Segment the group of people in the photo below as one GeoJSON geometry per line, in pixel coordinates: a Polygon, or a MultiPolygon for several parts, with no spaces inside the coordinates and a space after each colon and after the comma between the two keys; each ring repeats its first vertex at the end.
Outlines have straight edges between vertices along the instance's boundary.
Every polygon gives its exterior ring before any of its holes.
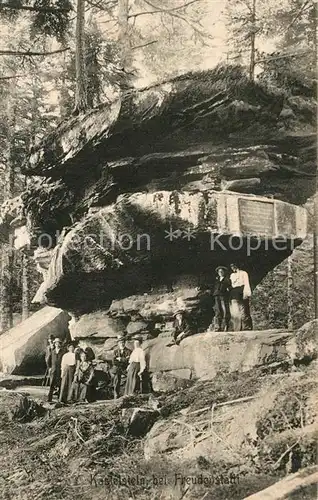
{"type": "Polygon", "coordinates": [[[237,263],[232,263],[229,269],[223,266],[216,267],[216,277],[213,295],[214,297],[214,310],[215,314],[214,318],[215,322],[214,329],[217,331],[229,331],[232,323],[232,331],[253,330],[253,325],[250,310],[250,304],[251,290],[248,273],[242,269],[237,263]]]}
{"type": "MultiPolygon", "coordinates": [[[[45,357],[47,369],[47,378],[49,385],[48,401],[51,402],[55,393],[60,403],[89,402],[94,401],[96,394],[97,374],[94,363],[95,355],[92,348],[76,340],[68,342],[65,349],[61,339],[49,336],[45,357]]],[[[110,380],[112,384],[114,399],[120,397],[121,384],[124,376],[126,380],[124,395],[132,394],[136,392],[143,391],[147,383],[147,370],[145,354],[142,348],[142,337],[133,337],[134,347],[132,351],[126,347],[124,337],[118,337],[117,347],[114,351],[113,363],[109,371],[110,380]]]]}
{"type": "Polygon", "coordinates": [[[47,376],[49,383],[49,388],[48,401],[51,402],[54,394],[56,393],[60,402],[92,401],[93,396],[93,389],[94,369],[93,362],[95,355],[91,348],[82,346],[76,341],[70,341],[65,348],[61,339],[49,336],[45,357],[47,369],[47,376]]]}
{"type": "MultiPolygon", "coordinates": [[[[248,273],[244,270],[236,263],[232,263],[229,270],[226,266],[218,266],[216,269],[216,276],[213,291],[214,313],[214,326],[212,323],[209,329],[220,332],[233,330],[231,331],[253,330],[253,325],[250,310],[250,304],[251,290],[248,273]]],[[[193,334],[194,330],[184,310],[180,310],[175,313],[175,317],[173,325],[173,337],[167,346],[178,345],[183,339],[193,334]]]]}
{"type": "MultiPolygon", "coordinates": [[[[77,341],[70,341],[65,349],[60,338],[49,337],[48,344],[45,357],[49,382],[49,388],[48,401],[52,401],[53,394],[56,393],[60,402],[65,403],[78,402],[91,402],[95,399],[96,375],[94,363],[95,355],[92,349],[77,341]]],[[[224,266],[217,266],[216,271],[216,276],[213,293],[214,305],[214,331],[230,331],[251,330],[253,326],[250,311],[250,303],[251,291],[248,273],[240,268],[238,264],[232,263],[229,269],[224,266]]],[[[120,336],[113,354],[113,361],[108,373],[113,392],[114,399],[120,397],[122,382],[125,382],[124,396],[138,392],[146,392],[150,385],[145,354],[142,345],[142,338],[138,336],[133,336],[134,347],[132,351],[126,346],[125,337],[120,336]]],[[[195,333],[184,311],[176,311],[173,326],[173,336],[168,346],[179,345],[182,340],[195,333]]]]}

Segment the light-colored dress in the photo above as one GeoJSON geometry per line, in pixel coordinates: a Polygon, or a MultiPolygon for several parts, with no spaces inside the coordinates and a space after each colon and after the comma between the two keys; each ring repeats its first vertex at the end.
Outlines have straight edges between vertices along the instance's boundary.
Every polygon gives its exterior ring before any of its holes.
{"type": "Polygon", "coordinates": [[[71,400],[72,394],[72,385],[74,377],[76,364],[76,358],[74,352],[68,352],[62,357],[61,368],[61,386],[60,390],[59,401],[66,403],[71,400]]]}
{"type": "Polygon", "coordinates": [[[125,391],[124,395],[129,395],[133,394],[139,390],[140,390],[141,382],[139,374],[143,375],[146,369],[146,365],[145,352],[141,347],[136,347],[132,352],[129,359],[129,363],[125,391]]]}

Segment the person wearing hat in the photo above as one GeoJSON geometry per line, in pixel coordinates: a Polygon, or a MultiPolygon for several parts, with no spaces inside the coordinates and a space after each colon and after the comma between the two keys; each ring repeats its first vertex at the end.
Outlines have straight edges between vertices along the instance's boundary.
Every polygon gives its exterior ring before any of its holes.
{"type": "Polygon", "coordinates": [[[48,364],[50,371],[50,385],[48,397],[48,401],[51,402],[53,395],[55,389],[58,389],[58,396],[59,396],[61,380],[61,366],[63,355],[65,354],[65,350],[62,347],[62,343],[61,339],[57,337],[53,342],[54,346],[51,352],[48,360],[48,364]]]}
{"type": "Polygon", "coordinates": [[[216,277],[213,294],[214,298],[214,312],[215,314],[214,319],[215,327],[215,331],[228,331],[230,323],[231,318],[230,309],[230,298],[231,282],[228,275],[228,269],[223,266],[218,266],[216,269],[216,277]]]}
{"type": "Polygon", "coordinates": [[[49,385],[50,381],[50,373],[49,362],[51,355],[51,351],[53,350],[54,346],[54,335],[50,334],[47,340],[47,346],[45,352],[45,356],[46,370],[42,386],[45,386],[49,385]]]}
{"type": "Polygon", "coordinates": [[[135,393],[142,389],[143,383],[143,378],[146,371],[146,364],[145,353],[142,347],[142,339],[140,336],[136,336],[131,339],[134,341],[134,348],[129,358],[129,362],[127,370],[127,378],[124,395],[130,395],[135,393]]]}
{"type": "Polygon", "coordinates": [[[117,347],[114,351],[113,365],[110,371],[112,377],[112,381],[114,394],[114,399],[119,398],[120,394],[120,388],[122,377],[126,373],[129,362],[129,359],[132,351],[125,346],[125,340],[124,336],[118,336],[117,341],[117,347]]]}
{"type": "Polygon", "coordinates": [[[230,305],[231,314],[233,325],[233,331],[252,330],[253,326],[250,310],[250,304],[251,290],[248,273],[240,267],[240,265],[236,263],[232,263],[230,266],[232,271],[230,278],[231,282],[230,305]]]}
{"type": "Polygon", "coordinates": [[[67,347],[68,351],[63,355],[61,363],[61,387],[59,397],[59,401],[65,403],[70,402],[72,398],[72,385],[74,377],[76,365],[75,344],[74,342],[70,342],[67,347]]]}
{"type": "Polygon", "coordinates": [[[170,345],[179,345],[181,341],[185,338],[189,336],[193,333],[189,322],[186,317],[185,313],[186,312],[182,310],[178,310],[174,315],[175,320],[174,318],[173,329],[174,327],[173,341],[170,345]]]}

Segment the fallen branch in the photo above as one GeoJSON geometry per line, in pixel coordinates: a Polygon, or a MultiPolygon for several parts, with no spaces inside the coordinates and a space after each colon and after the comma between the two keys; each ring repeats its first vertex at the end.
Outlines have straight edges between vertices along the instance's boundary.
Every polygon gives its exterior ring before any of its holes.
{"type": "Polygon", "coordinates": [[[300,440],[299,438],[294,444],[287,448],[287,449],[279,458],[273,465],[273,470],[276,470],[279,466],[283,458],[298,444],[299,444],[300,440]]]}
{"type": "Polygon", "coordinates": [[[211,410],[211,406],[208,406],[201,409],[197,410],[196,410],[187,414],[187,416],[192,415],[201,415],[199,414],[206,412],[204,411],[208,411],[211,410]]]}
{"type": "Polygon", "coordinates": [[[181,496],[179,500],[182,500],[185,496],[189,490],[190,489],[189,485],[185,490],[181,496]]]}
{"type": "Polygon", "coordinates": [[[135,50],[146,47],[147,46],[151,45],[155,43],[158,43],[158,40],[154,40],[149,42],[148,42],[144,44],[138,45],[131,48],[131,50],[135,50]]]}
{"type": "Polygon", "coordinates": [[[77,429],[77,425],[78,421],[77,418],[73,417],[71,417],[71,419],[74,423],[74,427],[73,429],[75,433],[82,442],[85,443],[85,441],[83,437],[81,435],[77,429]]]}
{"type": "Polygon", "coordinates": [[[265,498],[269,500],[287,498],[291,498],[292,493],[294,498],[302,498],[301,497],[301,488],[303,492],[306,486],[317,484],[318,478],[318,469],[316,465],[299,470],[297,473],[289,475],[265,489],[245,498],[244,500],[264,500],[265,498]],[[295,495],[296,492],[297,497],[295,495]]]}
{"type": "Polygon", "coordinates": [[[194,448],[196,436],[194,434],[198,432],[197,429],[195,427],[185,422],[174,419],[173,422],[174,422],[180,425],[184,425],[185,427],[189,429],[191,441],[191,447],[194,448]]]}
{"type": "Polygon", "coordinates": [[[244,402],[252,400],[256,398],[256,395],[253,396],[245,397],[244,397],[237,399],[224,402],[220,403],[217,403],[216,406],[219,407],[227,405],[234,404],[242,402],[244,402]]]}
{"type": "Polygon", "coordinates": [[[198,415],[207,411],[210,411],[214,406],[214,408],[234,404],[251,400],[256,398],[257,396],[255,395],[253,396],[245,397],[220,403],[213,403],[212,405],[204,407],[204,408],[196,410],[187,414],[187,416],[198,415]]]}
{"type": "Polygon", "coordinates": [[[210,429],[212,429],[213,423],[214,414],[214,410],[216,406],[216,404],[213,404],[211,410],[210,426],[210,429]]]}

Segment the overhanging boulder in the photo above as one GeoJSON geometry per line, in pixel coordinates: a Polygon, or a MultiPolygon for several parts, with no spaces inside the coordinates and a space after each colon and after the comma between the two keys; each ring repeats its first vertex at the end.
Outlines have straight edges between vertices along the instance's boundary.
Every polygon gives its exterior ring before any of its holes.
{"type": "Polygon", "coordinates": [[[276,200],[248,195],[240,195],[230,192],[194,193],[161,191],[156,193],[138,193],[128,196],[121,196],[116,203],[87,216],[64,236],[54,250],[52,260],[42,290],[47,302],[52,305],[83,314],[98,309],[108,309],[112,301],[132,295],[154,291],[156,286],[169,283],[179,276],[189,274],[213,277],[215,267],[221,263],[228,266],[231,261],[239,260],[250,273],[252,284],[256,285],[266,273],[290,254],[293,247],[299,244],[306,235],[307,215],[305,209],[276,200]],[[194,258],[197,264],[194,270],[193,263],[194,258]],[[276,239],[281,242],[275,247],[276,239]]]}
{"type": "Polygon", "coordinates": [[[26,170],[28,174],[55,177],[74,175],[74,167],[77,175],[84,173],[86,169],[96,170],[101,159],[106,162],[124,159],[122,145],[125,144],[125,156],[128,161],[132,157],[140,157],[156,151],[179,151],[190,145],[210,140],[212,135],[216,136],[214,142],[219,137],[247,129],[252,125],[249,136],[254,133],[257,125],[261,126],[264,119],[274,127],[283,107],[283,96],[275,95],[256,83],[250,81],[242,68],[237,67],[220,67],[212,70],[186,74],[166,82],[161,83],[146,88],[125,93],[118,99],[78,117],[71,119],[45,138],[42,144],[32,152],[26,170]]]}
{"type": "Polygon", "coordinates": [[[304,203],[314,192],[314,181],[316,170],[316,119],[313,90],[310,111],[303,117],[301,104],[293,108],[295,118],[287,119],[281,115],[285,99],[283,91],[272,93],[267,86],[249,80],[243,68],[238,66],[222,66],[211,70],[185,74],[177,78],[142,89],[130,90],[115,101],[109,102],[65,122],[45,138],[40,145],[34,148],[24,168],[26,174],[42,176],[41,180],[33,181],[22,196],[25,208],[35,228],[51,235],[78,220],[92,207],[104,206],[114,202],[119,194],[145,190],[152,192],[163,190],[186,190],[190,192],[229,189],[240,192],[253,192],[259,195],[271,196],[296,204],[304,203]]]}
{"type": "Polygon", "coordinates": [[[63,339],[69,335],[68,328],[69,315],[63,310],[47,306],[38,311],[24,321],[0,336],[0,371],[17,375],[39,374],[43,373],[45,369],[44,356],[47,343],[47,339],[49,335],[57,336],[63,339]]]}

